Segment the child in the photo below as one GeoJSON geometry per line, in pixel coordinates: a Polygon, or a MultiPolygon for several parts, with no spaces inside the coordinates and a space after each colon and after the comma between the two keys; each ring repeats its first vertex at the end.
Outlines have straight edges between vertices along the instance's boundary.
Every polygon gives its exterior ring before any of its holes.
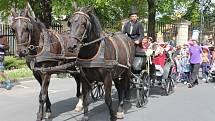
{"type": "MultiPolygon", "coordinates": [[[[189,52],[188,51],[190,50],[184,52],[187,52],[183,54],[181,58],[181,63],[182,69],[181,78],[183,83],[186,84],[188,83],[186,82],[189,82],[190,71],[189,56],[189,52]]],[[[184,49],[187,49],[188,47],[188,45],[184,45],[184,49]]]]}
{"type": "Polygon", "coordinates": [[[202,71],[202,75],[203,79],[201,79],[207,83],[207,80],[209,68],[210,63],[209,58],[210,54],[209,53],[209,49],[207,47],[203,47],[202,50],[203,54],[202,52],[202,65],[201,63],[202,71]]]}

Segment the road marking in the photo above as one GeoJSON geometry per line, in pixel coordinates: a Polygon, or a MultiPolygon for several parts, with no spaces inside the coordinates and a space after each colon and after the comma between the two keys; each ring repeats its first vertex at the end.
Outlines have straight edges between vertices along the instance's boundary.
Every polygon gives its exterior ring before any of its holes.
{"type": "Polygon", "coordinates": [[[49,89],[49,94],[52,94],[62,92],[70,91],[72,89],[68,89],[56,90],[49,89]]]}
{"type": "Polygon", "coordinates": [[[35,80],[32,80],[28,81],[22,81],[18,83],[22,83],[21,84],[27,83],[36,82],[35,80]]]}
{"type": "Polygon", "coordinates": [[[23,85],[22,85],[15,85],[26,89],[29,88],[31,88],[23,85]]]}

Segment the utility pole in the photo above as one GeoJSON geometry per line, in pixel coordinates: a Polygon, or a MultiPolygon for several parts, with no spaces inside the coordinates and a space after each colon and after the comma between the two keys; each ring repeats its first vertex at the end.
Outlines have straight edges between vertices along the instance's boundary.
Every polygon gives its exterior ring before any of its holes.
{"type": "Polygon", "coordinates": [[[199,44],[201,44],[203,40],[203,36],[204,24],[204,17],[203,13],[204,9],[204,1],[206,0],[200,0],[200,13],[201,11],[200,18],[200,37],[199,44]]]}

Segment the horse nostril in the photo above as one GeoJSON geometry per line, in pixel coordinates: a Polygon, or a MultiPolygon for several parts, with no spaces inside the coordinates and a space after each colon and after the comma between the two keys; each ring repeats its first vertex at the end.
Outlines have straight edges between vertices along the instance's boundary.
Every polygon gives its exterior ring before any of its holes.
{"type": "Polygon", "coordinates": [[[78,47],[76,46],[78,45],[75,45],[74,44],[73,49],[78,47]]]}

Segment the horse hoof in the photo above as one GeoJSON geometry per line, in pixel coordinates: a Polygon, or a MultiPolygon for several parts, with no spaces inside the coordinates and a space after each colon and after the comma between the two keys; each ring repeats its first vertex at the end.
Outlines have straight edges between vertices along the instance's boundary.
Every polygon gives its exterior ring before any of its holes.
{"type": "Polygon", "coordinates": [[[42,113],[37,113],[37,120],[35,121],[42,121],[43,117],[41,114],[42,113]]]}
{"type": "Polygon", "coordinates": [[[76,112],[81,112],[83,109],[84,108],[80,106],[76,106],[75,111],[76,112]]]}
{"type": "Polygon", "coordinates": [[[124,117],[124,112],[117,112],[116,115],[117,119],[123,119],[124,117]]]}
{"type": "Polygon", "coordinates": [[[51,116],[51,112],[48,112],[44,113],[44,119],[49,119],[51,116]]]}
{"type": "Polygon", "coordinates": [[[83,117],[81,121],[88,121],[90,119],[87,117],[83,117]]]}

